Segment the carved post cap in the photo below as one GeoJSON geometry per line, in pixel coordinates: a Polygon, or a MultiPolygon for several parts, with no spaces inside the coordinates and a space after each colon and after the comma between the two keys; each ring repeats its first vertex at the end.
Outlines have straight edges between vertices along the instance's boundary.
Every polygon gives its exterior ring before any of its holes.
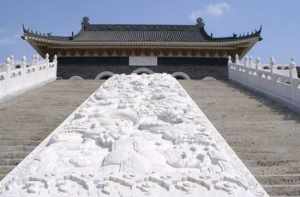
{"type": "Polygon", "coordinates": [[[244,61],[244,66],[247,66],[248,65],[249,57],[247,56],[245,56],[244,61]]]}
{"type": "Polygon", "coordinates": [[[258,66],[261,62],[261,59],[262,58],[258,57],[255,59],[255,62],[258,66]]]}
{"type": "Polygon", "coordinates": [[[13,64],[14,62],[14,55],[11,55],[10,58],[11,63],[13,64]]]}
{"type": "Polygon", "coordinates": [[[11,61],[10,57],[7,57],[5,61],[6,64],[10,64],[11,62],[11,61]]]}
{"type": "Polygon", "coordinates": [[[228,64],[232,64],[232,57],[230,56],[228,56],[228,64]]]}
{"type": "Polygon", "coordinates": [[[273,68],[275,64],[275,59],[276,58],[272,57],[270,59],[270,69],[272,75],[273,73],[273,69],[275,68],[273,68]]]}
{"type": "Polygon", "coordinates": [[[235,63],[238,64],[239,64],[239,55],[237,53],[235,56],[235,63]]]}
{"type": "Polygon", "coordinates": [[[289,68],[295,68],[296,67],[296,63],[294,58],[291,58],[289,66],[291,67],[289,68]]]}
{"type": "Polygon", "coordinates": [[[270,59],[270,64],[271,66],[275,65],[276,62],[274,57],[272,56],[270,59]]]}
{"type": "Polygon", "coordinates": [[[293,71],[296,67],[296,63],[294,59],[295,58],[291,58],[289,66],[289,76],[292,84],[293,72],[293,71]]]}
{"type": "Polygon", "coordinates": [[[26,56],[23,56],[22,59],[22,63],[25,64],[26,64],[27,60],[26,56]]]}
{"type": "Polygon", "coordinates": [[[252,56],[249,56],[248,63],[249,66],[251,67],[253,64],[252,60],[253,60],[252,56]]]}

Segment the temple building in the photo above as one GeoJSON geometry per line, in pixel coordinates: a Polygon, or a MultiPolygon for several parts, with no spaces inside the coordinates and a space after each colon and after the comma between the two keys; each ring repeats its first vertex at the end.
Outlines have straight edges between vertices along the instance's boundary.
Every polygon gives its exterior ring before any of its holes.
{"type": "Polygon", "coordinates": [[[172,74],[179,79],[200,79],[207,76],[223,79],[227,79],[227,62],[228,56],[235,56],[236,53],[242,58],[258,41],[262,40],[261,35],[261,28],[251,33],[240,35],[234,34],[229,37],[215,37],[211,34],[208,34],[205,29],[205,24],[202,18],[198,18],[195,25],[163,25],[109,24],[91,24],[88,17],[84,17],[81,24],[81,28],[79,32],[70,36],[55,36],[49,33],[45,34],[33,31],[23,27],[24,35],[21,37],[28,42],[43,58],[47,53],[52,57],[56,54],[58,57],[58,77],[65,79],[71,78],[96,79],[105,79],[116,73],[124,73],[128,74],[134,72],[139,74],[143,73],[164,72],[172,74]]]}

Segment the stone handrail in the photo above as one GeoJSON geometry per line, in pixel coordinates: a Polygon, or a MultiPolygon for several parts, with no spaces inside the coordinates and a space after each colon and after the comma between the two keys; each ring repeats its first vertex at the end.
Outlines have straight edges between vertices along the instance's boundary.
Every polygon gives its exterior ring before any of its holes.
{"type": "Polygon", "coordinates": [[[15,61],[13,56],[7,58],[5,64],[0,65],[0,98],[1,100],[8,97],[25,92],[25,91],[34,87],[39,86],[46,83],[51,81],[56,80],[57,64],[57,59],[56,55],[51,63],[49,59],[49,55],[46,55],[46,59],[41,59],[36,55],[34,55],[31,63],[28,62],[25,56],[22,59],[22,61],[15,61]]]}
{"type": "Polygon", "coordinates": [[[297,76],[296,64],[293,59],[289,65],[281,66],[275,64],[274,58],[271,58],[270,64],[266,65],[262,65],[258,59],[253,63],[248,57],[242,63],[237,56],[235,59],[235,62],[232,62],[231,57],[229,57],[228,68],[229,79],[238,83],[241,85],[246,87],[257,92],[265,95],[284,104],[291,109],[295,111],[300,112],[300,80],[297,76]],[[281,69],[278,69],[279,66],[281,69]]]}

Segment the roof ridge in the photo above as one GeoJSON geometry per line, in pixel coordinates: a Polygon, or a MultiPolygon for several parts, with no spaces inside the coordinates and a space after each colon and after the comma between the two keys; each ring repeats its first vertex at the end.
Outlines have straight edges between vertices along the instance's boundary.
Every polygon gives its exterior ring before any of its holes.
{"type": "Polygon", "coordinates": [[[84,30],[87,31],[115,31],[113,30],[120,31],[194,31],[198,29],[197,26],[193,25],[175,25],[169,24],[171,25],[165,24],[89,24],[85,26],[84,30]]]}

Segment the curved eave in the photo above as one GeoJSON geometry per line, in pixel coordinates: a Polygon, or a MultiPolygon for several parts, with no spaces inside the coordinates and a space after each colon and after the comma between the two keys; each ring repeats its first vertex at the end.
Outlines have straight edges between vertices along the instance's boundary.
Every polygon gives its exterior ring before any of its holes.
{"type": "Polygon", "coordinates": [[[199,42],[164,42],[166,41],[160,42],[151,42],[147,41],[141,42],[140,41],[136,42],[108,42],[86,41],[63,40],[58,40],[25,35],[22,38],[27,41],[32,42],[37,44],[50,45],[69,47],[79,46],[80,47],[85,46],[104,47],[112,47],[119,46],[117,47],[126,46],[151,46],[149,47],[157,46],[180,47],[184,46],[187,47],[218,47],[235,46],[240,45],[245,46],[252,45],[261,40],[259,36],[248,38],[224,41],[214,41],[214,40],[199,42]]]}

